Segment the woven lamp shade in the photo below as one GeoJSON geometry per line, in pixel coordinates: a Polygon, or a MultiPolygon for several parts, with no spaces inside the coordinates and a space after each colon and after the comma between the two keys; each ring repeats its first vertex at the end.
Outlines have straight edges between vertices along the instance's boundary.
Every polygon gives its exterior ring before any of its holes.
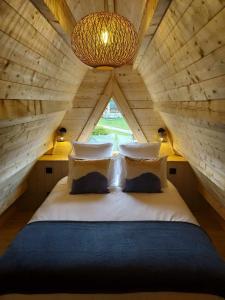
{"type": "Polygon", "coordinates": [[[72,35],[72,48],[77,57],[84,63],[95,68],[108,67],[118,67],[132,62],[137,48],[137,34],[133,25],[133,24],[124,17],[114,13],[104,12],[98,12],[87,15],[75,25],[72,35]]]}

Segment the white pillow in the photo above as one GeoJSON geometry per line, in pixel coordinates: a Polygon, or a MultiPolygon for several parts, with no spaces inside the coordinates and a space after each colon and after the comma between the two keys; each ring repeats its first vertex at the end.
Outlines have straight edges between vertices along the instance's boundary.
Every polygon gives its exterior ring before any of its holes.
{"type": "Polygon", "coordinates": [[[158,142],[154,142],[156,143],[136,143],[122,144],[119,146],[120,152],[122,155],[127,156],[132,158],[143,159],[148,159],[157,158],[159,155],[160,145],[162,145],[158,142]]]}
{"type": "Polygon", "coordinates": [[[113,148],[113,144],[112,143],[94,144],[82,143],[74,141],[72,144],[73,144],[74,149],[74,153],[76,157],[76,158],[83,159],[99,159],[110,158],[112,155],[113,148]]]}
{"type": "Polygon", "coordinates": [[[109,171],[110,159],[94,160],[90,160],[76,159],[75,160],[73,156],[69,156],[69,167],[68,182],[67,180],[69,192],[73,194],[94,193],[105,193],[109,191],[107,189],[108,185],[108,180],[107,176],[109,171]],[[77,183],[75,188],[74,183],[77,183]]]}
{"type": "MultiPolygon", "coordinates": [[[[118,154],[113,154],[112,157],[104,158],[102,159],[110,159],[109,167],[108,169],[108,173],[107,175],[109,187],[119,186],[118,185],[118,175],[120,171],[120,165],[118,168],[118,154]],[[119,167],[119,171],[118,169],[119,167]]],[[[77,155],[71,154],[69,156],[69,162],[72,160],[84,160],[92,161],[102,160],[100,159],[88,159],[77,157],[77,155]]]]}
{"type": "Polygon", "coordinates": [[[125,163],[126,172],[125,173],[125,178],[130,179],[140,176],[141,174],[150,172],[156,175],[160,178],[161,183],[161,187],[164,188],[167,186],[167,156],[166,156],[159,158],[150,160],[138,159],[131,158],[127,157],[124,157],[125,163]]]}

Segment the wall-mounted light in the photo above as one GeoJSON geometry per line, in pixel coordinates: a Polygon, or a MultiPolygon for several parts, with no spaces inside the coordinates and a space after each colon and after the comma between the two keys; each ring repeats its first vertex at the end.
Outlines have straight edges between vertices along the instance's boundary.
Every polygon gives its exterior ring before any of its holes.
{"type": "Polygon", "coordinates": [[[57,131],[57,142],[63,142],[65,139],[65,137],[64,137],[67,131],[66,128],[62,127],[60,127],[57,131]]]}
{"type": "Polygon", "coordinates": [[[159,128],[158,131],[159,138],[161,142],[167,142],[167,133],[165,129],[163,128],[159,128]]]}

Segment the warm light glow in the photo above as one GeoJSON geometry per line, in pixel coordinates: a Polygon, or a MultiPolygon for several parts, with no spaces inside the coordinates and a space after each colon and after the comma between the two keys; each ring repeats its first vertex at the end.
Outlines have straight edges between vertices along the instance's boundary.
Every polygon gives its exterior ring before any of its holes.
{"type": "Polygon", "coordinates": [[[65,138],[62,136],[58,136],[57,139],[58,142],[64,142],[65,138]]]}
{"type": "Polygon", "coordinates": [[[71,45],[74,52],[81,61],[89,66],[97,68],[110,67],[112,68],[121,66],[127,64],[131,64],[136,53],[138,41],[137,34],[133,25],[128,19],[115,13],[105,12],[96,12],[88,15],[75,24],[71,39],[71,45]]]}
{"type": "Polygon", "coordinates": [[[102,31],[101,38],[101,39],[105,45],[108,43],[109,34],[108,31],[104,31],[103,33],[102,31]]]}

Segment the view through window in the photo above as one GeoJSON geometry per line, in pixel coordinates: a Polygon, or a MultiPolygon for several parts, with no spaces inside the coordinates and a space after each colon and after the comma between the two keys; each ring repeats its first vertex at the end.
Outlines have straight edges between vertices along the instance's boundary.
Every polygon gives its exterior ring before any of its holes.
{"type": "Polygon", "coordinates": [[[125,119],[119,110],[114,100],[111,99],[103,113],[103,114],[96,126],[89,139],[89,143],[98,143],[111,142],[114,146],[113,150],[117,152],[119,144],[123,144],[133,142],[135,141],[133,134],[128,125],[125,119]]]}

